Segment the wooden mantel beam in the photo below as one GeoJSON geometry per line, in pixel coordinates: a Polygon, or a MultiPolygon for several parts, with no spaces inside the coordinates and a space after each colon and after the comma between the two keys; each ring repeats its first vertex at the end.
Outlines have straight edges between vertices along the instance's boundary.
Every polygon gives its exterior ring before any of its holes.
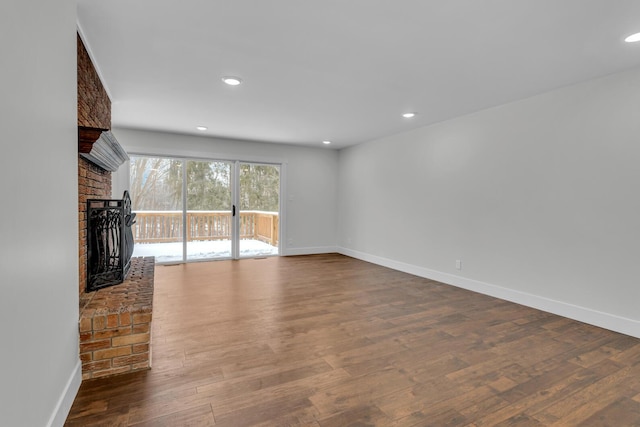
{"type": "Polygon", "coordinates": [[[125,151],[120,145],[113,134],[107,129],[90,127],[78,126],[78,150],[80,155],[95,164],[110,172],[116,171],[124,162],[129,160],[129,157],[125,151]]]}
{"type": "Polygon", "coordinates": [[[96,128],[92,127],[78,126],[78,149],[79,153],[83,153],[87,154],[91,152],[93,145],[100,137],[103,132],[109,129],[96,128]]]}

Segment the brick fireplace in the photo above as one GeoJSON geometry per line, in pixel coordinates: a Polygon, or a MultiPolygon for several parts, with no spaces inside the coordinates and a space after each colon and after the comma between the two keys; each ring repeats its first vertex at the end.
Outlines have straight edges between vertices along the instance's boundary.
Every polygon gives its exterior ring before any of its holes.
{"type": "MultiPolygon", "coordinates": [[[[79,229],[79,284],[80,316],[79,320],[80,352],[83,379],[96,378],[151,368],[151,327],[153,294],[154,258],[132,258],[130,271],[123,283],[93,292],[86,292],[87,276],[87,199],[112,199],[112,180],[111,173],[78,154],[78,207],[79,229]]],[[[86,152],[86,144],[80,130],[94,129],[98,132],[111,129],[111,102],[79,35],[77,40],[79,153],[86,152]]]]}
{"type": "MultiPolygon", "coordinates": [[[[77,67],[78,103],[77,108],[78,126],[105,129],[111,129],[111,102],[102,84],[80,37],[77,35],[77,67]]],[[[78,154],[78,199],[79,221],[79,291],[81,298],[85,292],[87,273],[87,235],[86,200],[91,199],[110,199],[112,195],[112,178],[110,172],[92,163],[78,154]]]]}
{"type": "Polygon", "coordinates": [[[111,173],[90,162],[81,156],[78,156],[78,199],[79,221],[79,291],[81,298],[85,292],[87,277],[87,217],[86,212],[88,199],[110,199],[112,192],[112,184],[111,173]]]}

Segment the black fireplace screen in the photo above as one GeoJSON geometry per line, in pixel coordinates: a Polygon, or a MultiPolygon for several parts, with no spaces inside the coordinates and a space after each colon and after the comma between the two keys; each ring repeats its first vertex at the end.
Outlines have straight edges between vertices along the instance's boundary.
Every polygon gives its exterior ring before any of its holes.
{"type": "Polygon", "coordinates": [[[135,213],[131,213],[131,202],[128,192],[124,191],[123,200],[115,200],[93,199],[87,201],[87,241],[88,245],[87,262],[87,280],[86,291],[91,292],[101,288],[118,284],[123,282],[130,268],[130,262],[134,246],[133,236],[131,228],[135,221],[135,213]]]}

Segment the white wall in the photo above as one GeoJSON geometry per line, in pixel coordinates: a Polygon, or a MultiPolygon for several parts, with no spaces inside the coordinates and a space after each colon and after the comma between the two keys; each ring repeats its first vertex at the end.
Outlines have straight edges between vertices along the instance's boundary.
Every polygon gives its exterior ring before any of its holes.
{"type": "MultiPolygon", "coordinates": [[[[129,153],[179,156],[201,158],[286,163],[284,182],[286,193],[284,199],[286,215],[283,219],[283,253],[289,255],[330,252],[335,251],[337,240],[337,201],[338,151],[329,149],[303,147],[280,144],[268,144],[245,141],[229,140],[118,128],[112,131],[125,150],[129,153]]],[[[128,187],[127,180],[128,172],[126,164],[114,176],[113,189],[114,197],[120,197],[123,190],[128,187]]]]}
{"type": "Polygon", "coordinates": [[[638,272],[640,245],[640,70],[632,70],[423,128],[346,149],[340,152],[340,244],[344,253],[604,326],[640,337],[640,284],[638,272]],[[462,260],[462,270],[455,270],[455,260],[462,260]]]}
{"type": "Polygon", "coordinates": [[[11,0],[0,2],[0,50],[3,64],[0,82],[0,201],[0,336],[2,340],[0,354],[0,426],[39,426],[63,424],[81,379],[78,351],[78,245],[77,180],[76,57],[76,2],[72,0],[51,1],[47,0],[11,0]]]}

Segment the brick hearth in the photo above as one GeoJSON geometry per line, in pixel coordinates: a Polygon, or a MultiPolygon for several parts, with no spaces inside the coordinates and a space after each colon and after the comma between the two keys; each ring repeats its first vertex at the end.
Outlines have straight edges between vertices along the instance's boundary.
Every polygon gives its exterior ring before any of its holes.
{"type": "Polygon", "coordinates": [[[131,268],[124,283],[81,295],[79,328],[80,334],[80,358],[82,362],[82,379],[96,378],[151,368],[151,329],[155,257],[137,257],[131,259],[131,268]]]}

